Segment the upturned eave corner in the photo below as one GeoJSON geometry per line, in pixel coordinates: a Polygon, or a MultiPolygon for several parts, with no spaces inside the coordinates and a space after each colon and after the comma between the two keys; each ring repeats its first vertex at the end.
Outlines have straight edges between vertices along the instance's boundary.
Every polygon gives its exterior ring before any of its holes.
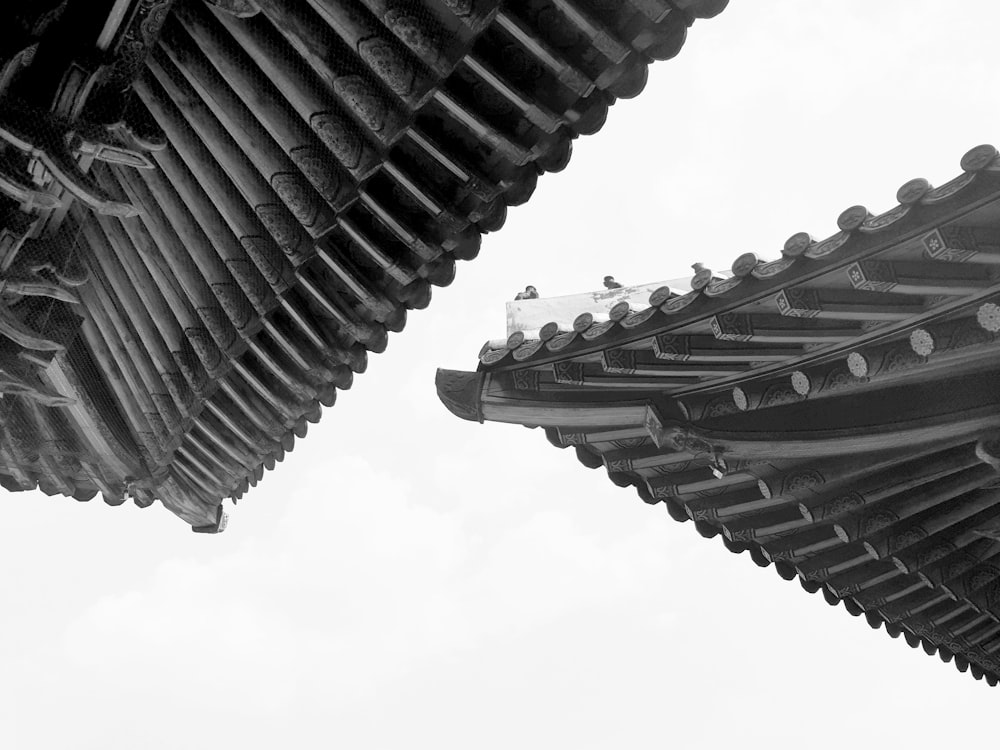
{"type": "Polygon", "coordinates": [[[213,522],[205,525],[196,526],[192,524],[192,530],[194,533],[209,534],[215,534],[222,533],[227,528],[229,515],[223,509],[221,504],[216,507],[215,518],[213,522]]]}
{"type": "Polygon", "coordinates": [[[484,373],[452,370],[439,368],[436,373],[435,384],[439,399],[451,413],[465,420],[482,423],[484,421],[481,396],[485,377],[484,373]]]}
{"type": "Polygon", "coordinates": [[[838,233],[819,241],[800,231],[786,241],[777,260],[761,261],[754,253],[742,253],[722,275],[696,262],[692,278],[640,286],[606,310],[591,309],[587,293],[547,301],[539,315],[508,319],[508,339],[491,341],[479,352],[482,412],[492,421],[544,427],[551,443],[574,450],[584,467],[605,469],[614,485],[635,488],[644,503],[665,505],[668,515],[765,567],[877,628],[994,686],[1000,683],[1000,423],[1000,398],[995,388],[1000,330],[997,235],[1000,230],[1000,151],[981,144],[960,159],[961,174],[936,188],[923,178],[909,180],[896,192],[897,205],[878,215],[853,205],[837,217],[838,233]]]}
{"type": "MultiPolygon", "coordinates": [[[[600,131],[612,103],[642,91],[649,64],[678,55],[693,22],[719,13],[728,0],[633,0],[623,3],[478,0],[330,0],[294,3],[281,0],[47,0],[0,9],[4,41],[0,59],[0,338],[8,341],[0,355],[0,486],[15,491],[32,489],[87,500],[101,493],[109,505],[159,503],[200,533],[221,531],[220,502],[239,499],[263,478],[365,369],[368,355],[385,351],[388,333],[403,330],[408,311],[425,308],[435,288],[453,282],[456,263],[476,257],[483,234],[501,229],[509,208],[529,200],[540,174],[565,168],[574,138],[600,131]]],[[[443,372],[438,391],[449,410],[465,419],[531,414],[531,399],[495,398],[511,377],[443,372]]],[[[508,357],[513,348],[497,346],[480,360],[508,357]]],[[[541,377],[532,366],[518,384],[541,377]]]]}

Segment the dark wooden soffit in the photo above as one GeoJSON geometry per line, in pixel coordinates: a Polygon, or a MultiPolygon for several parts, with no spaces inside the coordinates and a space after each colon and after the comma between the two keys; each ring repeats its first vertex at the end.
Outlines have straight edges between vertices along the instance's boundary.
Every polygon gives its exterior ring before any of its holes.
{"type": "Polygon", "coordinates": [[[451,283],[457,261],[476,257],[482,234],[501,227],[508,207],[527,201],[540,174],[565,167],[574,137],[598,131],[615,99],[639,94],[650,62],[677,54],[693,21],[718,14],[727,0],[421,0],[307,0],[48,0],[0,17],[0,272],[3,276],[0,406],[0,484],[14,491],[36,487],[86,500],[100,492],[108,503],[160,501],[199,530],[219,530],[223,497],[238,498],[262,477],[366,366],[367,353],[384,351],[389,333],[403,329],[408,311],[428,305],[432,286],[451,283]]]}
{"type": "Polygon", "coordinates": [[[478,372],[439,371],[438,391],[447,408],[465,420],[514,422],[543,428],[551,443],[572,448],[585,466],[605,469],[612,481],[652,504],[664,503],[671,516],[766,566],[879,628],[994,684],[1000,679],[1000,356],[1000,158],[992,146],[974,148],[962,160],[963,174],[938,190],[917,179],[901,187],[898,206],[877,217],[856,206],[841,214],[839,234],[819,242],[799,233],[786,242],[781,259],[768,262],[741,255],[730,278],[717,278],[699,266],[687,295],[657,289],[647,305],[622,303],[603,321],[588,313],[572,321],[553,321],[538,332],[515,332],[501,348],[484,347],[478,372]]]}

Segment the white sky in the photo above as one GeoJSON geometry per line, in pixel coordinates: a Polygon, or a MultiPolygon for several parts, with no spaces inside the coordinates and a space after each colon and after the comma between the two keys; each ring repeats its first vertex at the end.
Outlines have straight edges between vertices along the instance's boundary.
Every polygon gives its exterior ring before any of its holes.
{"type": "Polygon", "coordinates": [[[718,19],[696,23],[679,58],[655,65],[641,97],[616,105],[600,135],[580,141],[565,173],[543,177],[531,204],[512,210],[503,232],[487,238],[479,260],[461,265],[454,287],[436,291],[431,309],[416,314],[292,455],[237,507],[223,536],[197,536],[162,508],[109,507],[32,494],[3,496],[6,520],[0,533],[0,748],[35,749],[495,748],[722,747],[963,746],[984,736],[1000,694],[867,625],[697,533],[548,444],[540,430],[459,421],[437,402],[432,385],[436,366],[474,369],[479,346],[503,328],[504,302],[530,282],[545,296],[596,289],[606,273],[627,284],[683,275],[694,260],[721,270],[745,250],[773,258],[796,230],[829,236],[842,209],[859,202],[876,212],[892,206],[897,186],[919,175],[938,185],[957,174],[960,155],[979,142],[1000,142],[996,101],[999,5],[988,0],[735,0],[718,19]]]}

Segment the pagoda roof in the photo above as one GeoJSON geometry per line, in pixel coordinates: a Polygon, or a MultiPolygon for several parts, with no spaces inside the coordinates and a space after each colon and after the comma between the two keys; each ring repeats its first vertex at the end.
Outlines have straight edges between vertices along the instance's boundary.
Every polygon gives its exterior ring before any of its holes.
{"type": "Polygon", "coordinates": [[[921,179],[910,180],[897,191],[897,205],[877,216],[857,205],[840,214],[837,234],[819,241],[802,232],[789,238],[774,261],[740,254],[725,278],[697,264],[688,292],[678,293],[663,285],[644,300],[629,295],[602,316],[587,310],[483,346],[477,372],[438,371],[438,393],[445,405],[462,419],[516,423],[543,429],[552,444],[573,450],[586,467],[604,470],[618,486],[633,487],[647,504],[663,504],[671,516],[756,562],[891,634],[995,685],[1000,677],[1000,396],[996,388],[1000,337],[1000,157],[992,146],[980,146],[964,155],[961,174],[937,189],[921,179]]]}
{"type": "Polygon", "coordinates": [[[94,26],[85,3],[72,0],[15,18],[25,38],[0,69],[0,138],[36,177],[33,184],[13,168],[0,186],[14,202],[0,240],[4,270],[24,267],[34,283],[10,284],[1,329],[18,346],[3,354],[27,371],[16,383],[1,388],[0,483],[12,491],[39,487],[48,493],[148,505],[158,500],[198,530],[219,531],[223,497],[239,498],[277,462],[366,367],[368,352],[381,352],[412,310],[428,306],[432,287],[452,283],[456,261],[475,258],[483,234],[501,228],[508,208],[528,200],[540,174],[565,167],[574,138],[600,130],[612,102],[641,92],[650,62],[677,54],[693,21],[720,13],[728,0],[532,0],[514,4],[491,0],[309,0],[198,0],[116,3],[110,16],[94,26]],[[94,45],[94,31],[101,62],[88,68],[94,45]]]}

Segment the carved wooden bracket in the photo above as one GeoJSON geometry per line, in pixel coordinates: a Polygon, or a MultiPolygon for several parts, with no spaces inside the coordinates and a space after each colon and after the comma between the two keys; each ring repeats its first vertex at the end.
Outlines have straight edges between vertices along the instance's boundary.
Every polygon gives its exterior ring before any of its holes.
{"type": "Polygon", "coordinates": [[[0,394],[21,396],[29,399],[43,406],[52,407],[72,405],[75,399],[64,396],[42,382],[38,375],[38,366],[22,357],[5,352],[0,354],[0,394]]]}
{"type": "Polygon", "coordinates": [[[438,396],[449,410],[458,417],[471,421],[483,422],[481,398],[484,376],[480,373],[438,369],[435,380],[438,396]]]}
{"type": "Polygon", "coordinates": [[[655,445],[660,448],[667,448],[680,452],[686,452],[695,455],[702,455],[707,454],[711,457],[713,465],[721,466],[725,464],[722,458],[724,451],[703,438],[697,429],[679,421],[662,417],[651,405],[646,411],[644,425],[655,445]]]}
{"type": "Polygon", "coordinates": [[[119,162],[129,161],[135,166],[151,165],[141,153],[115,143],[97,127],[84,124],[72,124],[58,120],[50,114],[21,103],[5,101],[0,113],[0,142],[5,144],[21,157],[24,171],[19,174],[11,157],[0,161],[0,189],[16,200],[34,196],[38,190],[26,197],[30,183],[24,179],[24,174],[34,172],[36,182],[50,176],[68,192],[101,214],[126,217],[137,214],[135,207],[111,197],[81,168],[76,159],[78,153],[87,152],[97,157],[119,162]],[[37,171],[40,166],[44,172],[37,171]]]}

